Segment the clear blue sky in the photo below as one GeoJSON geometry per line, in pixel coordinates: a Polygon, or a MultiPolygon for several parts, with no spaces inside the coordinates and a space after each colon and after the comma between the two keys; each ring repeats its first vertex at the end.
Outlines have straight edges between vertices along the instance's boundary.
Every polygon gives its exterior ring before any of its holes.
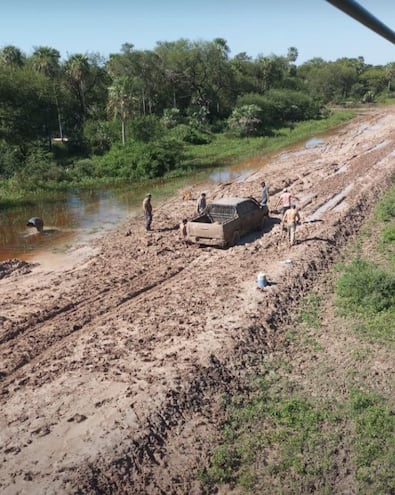
{"type": "MultiPolygon", "coordinates": [[[[63,59],[75,53],[99,53],[105,57],[112,53],[120,52],[123,42],[132,43],[137,50],[154,49],[157,41],[175,41],[181,38],[210,41],[218,37],[226,39],[232,56],[244,51],[253,58],[260,54],[267,55],[286,55],[288,47],[295,46],[299,53],[298,64],[318,56],[328,61],[343,57],[364,57],[366,63],[376,65],[395,62],[395,45],[391,43],[336,8],[324,0],[70,0],[2,0],[0,22],[0,48],[13,44],[29,56],[35,47],[48,46],[59,51],[63,59]]],[[[361,5],[391,29],[395,31],[395,0],[359,0],[361,5]]]]}

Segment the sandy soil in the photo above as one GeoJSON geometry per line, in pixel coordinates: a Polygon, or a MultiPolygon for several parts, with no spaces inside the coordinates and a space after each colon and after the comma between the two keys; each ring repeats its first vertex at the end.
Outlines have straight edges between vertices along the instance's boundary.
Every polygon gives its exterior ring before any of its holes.
{"type": "Polygon", "coordinates": [[[395,120],[394,107],[365,114],[314,147],[301,146],[277,155],[263,168],[240,181],[222,184],[206,191],[209,199],[230,195],[260,197],[260,182],[264,177],[273,195],[269,205],[273,211],[279,192],[286,184],[299,199],[303,223],[297,230],[298,245],[289,248],[279,225],[279,214],[272,213],[264,232],[251,234],[229,250],[182,245],[176,227],[181,218],[193,214],[194,202],[181,200],[181,193],[158,208],[154,208],[153,232],[145,233],[142,218],[131,221],[88,246],[81,246],[75,262],[58,271],[14,259],[0,264],[0,493],[7,494],[201,494],[194,470],[207,464],[221,421],[220,395],[243,389],[246,374],[254,370],[254,364],[275,346],[298,298],[315,283],[318,276],[335,260],[340,249],[358,230],[374,201],[387,189],[395,169],[395,120]],[[256,274],[264,271],[271,285],[260,291],[256,285],[256,274]]]}

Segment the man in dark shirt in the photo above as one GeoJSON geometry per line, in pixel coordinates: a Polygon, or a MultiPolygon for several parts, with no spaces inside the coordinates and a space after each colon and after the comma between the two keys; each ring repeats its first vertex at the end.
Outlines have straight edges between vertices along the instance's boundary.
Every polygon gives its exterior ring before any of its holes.
{"type": "Polygon", "coordinates": [[[207,205],[206,200],[206,193],[201,193],[201,195],[198,199],[196,206],[196,211],[198,215],[199,215],[203,214],[206,209],[207,205]]]}
{"type": "Polygon", "coordinates": [[[151,195],[152,194],[148,193],[145,198],[143,202],[143,207],[145,218],[145,227],[147,231],[151,231],[152,216],[153,218],[152,212],[151,195]]]}

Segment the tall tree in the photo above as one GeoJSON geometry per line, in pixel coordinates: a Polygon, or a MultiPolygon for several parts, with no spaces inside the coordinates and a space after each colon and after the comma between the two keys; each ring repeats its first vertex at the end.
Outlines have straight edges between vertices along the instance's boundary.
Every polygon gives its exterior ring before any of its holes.
{"type": "Polygon", "coordinates": [[[133,97],[133,90],[131,80],[125,76],[118,76],[114,78],[112,85],[108,88],[108,113],[115,119],[119,118],[121,122],[121,130],[122,144],[125,145],[126,141],[126,123],[132,114],[135,101],[133,97]]]}
{"type": "Polygon", "coordinates": [[[51,80],[53,89],[53,94],[57,112],[57,119],[59,131],[59,137],[63,142],[63,130],[59,100],[59,90],[58,86],[59,82],[60,66],[59,62],[60,58],[60,54],[58,50],[46,46],[36,47],[30,59],[31,64],[33,69],[49,78],[51,80]]]}
{"type": "Polygon", "coordinates": [[[0,52],[0,64],[13,68],[20,68],[24,65],[25,57],[19,48],[12,45],[6,45],[0,52]]]}
{"type": "Polygon", "coordinates": [[[65,73],[80,102],[81,110],[81,120],[84,120],[87,113],[86,96],[87,81],[90,71],[90,66],[88,56],[80,54],[74,54],[65,62],[65,73]]]}
{"type": "Polygon", "coordinates": [[[289,47],[287,53],[287,58],[289,62],[294,63],[295,63],[298,57],[298,52],[297,48],[293,47],[289,47]]]}

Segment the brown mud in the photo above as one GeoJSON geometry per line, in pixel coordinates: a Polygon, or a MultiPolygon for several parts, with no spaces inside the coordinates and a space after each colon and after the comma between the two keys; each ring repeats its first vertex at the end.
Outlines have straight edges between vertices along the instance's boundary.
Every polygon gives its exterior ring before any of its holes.
{"type": "MultiPolygon", "coordinates": [[[[343,246],[356,234],[375,201],[389,186],[395,170],[395,116],[393,108],[376,110],[358,118],[313,148],[304,146],[277,155],[263,169],[243,179],[205,189],[209,200],[229,195],[260,197],[260,181],[265,178],[272,195],[268,205],[273,212],[281,188],[287,185],[298,198],[303,224],[297,228],[297,245],[289,248],[279,224],[280,215],[273,213],[263,232],[252,233],[228,250],[185,245],[179,240],[178,222],[194,212],[194,200],[182,201],[182,192],[159,207],[154,209],[153,232],[145,233],[143,219],[132,220],[92,244],[78,248],[82,254],[75,263],[59,271],[13,259],[0,264],[0,493],[7,494],[202,494],[195,471],[208,465],[210,449],[215,445],[222,417],[221,396],[247,387],[245,377],[254,370],[254,366],[282,340],[282,326],[287,323],[299,298],[313,286],[319,276],[334,262],[343,246]],[[271,284],[260,291],[256,286],[256,273],[264,271],[271,284]]],[[[192,197],[198,197],[199,190],[192,190],[192,197]]]]}

